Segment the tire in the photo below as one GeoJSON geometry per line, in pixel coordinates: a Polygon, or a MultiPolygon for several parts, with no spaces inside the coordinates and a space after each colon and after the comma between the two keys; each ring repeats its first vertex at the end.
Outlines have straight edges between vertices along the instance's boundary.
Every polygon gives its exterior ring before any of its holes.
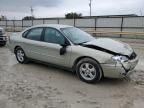
{"type": "Polygon", "coordinates": [[[85,58],[81,60],[77,63],[76,68],[76,72],[78,77],[83,81],[89,83],[95,83],[101,80],[102,76],[102,71],[100,66],[99,63],[94,60],[90,58],[85,58]]]}
{"type": "Polygon", "coordinates": [[[16,58],[19,63],[24,64],[28,63],[29,61],[25,54],[24,50],[21,48],[19,47],[15,49],[15,54],[16,58]]]}

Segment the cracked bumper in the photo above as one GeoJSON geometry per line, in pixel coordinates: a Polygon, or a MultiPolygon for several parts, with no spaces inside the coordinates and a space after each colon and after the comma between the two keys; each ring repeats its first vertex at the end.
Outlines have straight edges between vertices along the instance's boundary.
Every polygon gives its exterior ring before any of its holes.
{"type": "Polygon", "coordinates": [[[101,64],[103,71],[104,77],[115,78],[123,78],[124,77],[135,68],[138,63],[138,59],[136,56],[136,58],[127,62],[114,64],[101,64]]]}

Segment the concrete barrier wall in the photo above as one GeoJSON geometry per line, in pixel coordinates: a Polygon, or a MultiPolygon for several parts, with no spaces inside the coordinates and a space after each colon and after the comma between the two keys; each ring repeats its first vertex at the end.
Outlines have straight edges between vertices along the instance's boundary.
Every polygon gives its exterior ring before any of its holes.
{"type": "Polygon", "coordinates": [[[75,22],[75,26],[77,27],[81,27],[94,28],[96,26],[95,23],[95,19],[76,19],[75,22]]]}
{"type": "Polygon", "coordinates": [[[58,23],[61,24],[69,25],[74,26],[74,19],[60,19],[58,23]]]}
{"type": "MultiPolygon", "coordinates": [[[[34,25],[47,24],[62,24],[74,26],[82,29],[85,30],[92,31],[90,30],[101,31],[115,31],[122,32],[120,31],[137,32],[144,32],[144,17],[95,17],[97,18],[92,18],[74,19],[47,19],[29,20],[14,20],[0,21],[0,27],[2,27],[9,30],[20,31],[21,31],[26,28],[34,25]]],[[[117,37],[120,35],[116,36],[117,37]]]]}
{"type": "Polygon", "coordinates": [[[31,25],[38,25],[43,24],[43,20],[33,20],[33,24],[31,25]]]}
{"type": "Polygon", "coordinates": [[[44,24],[58,24],[59,20],[57,19],[58,20],[53,19],[55,20],[44,20],[44,24]]]}
{"type": "Polygon", "coordinates": [[[130,18],[124,18],[123,23],[123,27],[144,27],[144,17],[134,17],[130,18]]]}
{"type": "Polygon", "coordinates": [[[0,21],[0,26],[6,26],[6,21],[0,21]]]}
{"type": "Polygon", "coordinates": [[[115,27],[116,29],[116,27],[120,28],[121,26],[122,18],[98,18],[97,21],[96,25],[97,24],[96,26],[99,27],[103,27],[101,28],[106,27],[115,27]]]}

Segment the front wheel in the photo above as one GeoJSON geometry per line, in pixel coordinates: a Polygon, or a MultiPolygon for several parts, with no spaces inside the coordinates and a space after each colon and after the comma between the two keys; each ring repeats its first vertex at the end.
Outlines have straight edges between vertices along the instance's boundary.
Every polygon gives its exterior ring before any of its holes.
{"type": "Polygon", "coordinates": [[[76,72],[79,78],[84,81],[88,83],[92,83],[100,81],[102,77],[102,71],[99,64],[94,60],[89,58],[85,58],[81,60],[77,63],[76,68],[76,72]]]}
{"type": "Polygon", "coordinates": [[[17,49],[16,47],[15,54],[18,62],[22,64],[28,63],[28,59],[25,54],[22,48],[18,47],[17,49]]]}

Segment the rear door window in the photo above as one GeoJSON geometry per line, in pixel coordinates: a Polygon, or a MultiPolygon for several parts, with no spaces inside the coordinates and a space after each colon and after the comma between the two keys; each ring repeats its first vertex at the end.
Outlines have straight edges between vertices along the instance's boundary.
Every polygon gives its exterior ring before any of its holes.
{"type": "Polygon", "coordinates": [[[43,28],[33,28],[35,29],[31,29],[27,35],[26,38],[29,39],[39,41],[41,40],[42,32],[43,32],[43,28]]]}

